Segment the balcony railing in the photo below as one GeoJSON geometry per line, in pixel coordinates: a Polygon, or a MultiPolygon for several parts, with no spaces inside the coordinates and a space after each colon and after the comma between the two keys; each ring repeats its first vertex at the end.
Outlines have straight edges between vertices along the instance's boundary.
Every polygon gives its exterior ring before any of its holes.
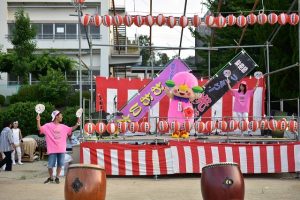
{"type": "MultiPolygon", "coordinates": [[[[38,34],[36,37],[37,40],[49,40],[47,39],[56,40],[67,40],[78,39],[78,35],[76,34],[45,34],[38,34]]],[[[98,34],[93,34],[89,36],[91,39],[95,39],[97,40],[102,39],[102,36],[98,34]]],[[[12,35],[6,35],[6,38],[10,40],[11,38],[12,40],[12,35]]],[[[82,34],[82,38],[85,39],[87,38],[86,35],[82,34]]]]}

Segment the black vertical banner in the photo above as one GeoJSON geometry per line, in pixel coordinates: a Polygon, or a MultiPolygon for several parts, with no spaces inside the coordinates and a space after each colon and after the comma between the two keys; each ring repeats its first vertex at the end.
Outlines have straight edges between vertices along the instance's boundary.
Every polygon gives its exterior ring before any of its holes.
{"type": "Polygon", "coordinates": [[[228,91],[228,87],[226,81],[227,78],[223,75],[224,70],[231,70],[231,76],[229,77],[230,83],[232,87],[244,77],[251,72],[254,68],[258,66],[248,54],[243,50],[239,53],[229,62],[207,82],[204,86],[204,91],[201,96],[201,97],[197,99],[193,102],[193,106],[195,111],[195,116],[197,120],[200,117],[213,105],[228,91]]]}

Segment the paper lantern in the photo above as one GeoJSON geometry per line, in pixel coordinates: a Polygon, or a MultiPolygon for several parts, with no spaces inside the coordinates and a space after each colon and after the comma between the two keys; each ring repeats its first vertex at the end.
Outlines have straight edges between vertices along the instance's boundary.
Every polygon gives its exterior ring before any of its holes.
{"type": "Polygon", "coordinates": [[[267,20],[267,15],[263,13],[260,13],[257,17],[257,23],[261,25],[263,25],[267,22],[268,18],[267,20]]]}
{"type": "Polygon", "coordinates": [[[201,133],[205,132],[205,123],[201,121],[197,121],[196,123],[195,121],[195,128],[196,132],[201,133]]]}
{"type": "Polygon", "coordinates": [[[292,25],[297,25],[299,21],[299,17],[298,14],[294,13],[293,13],[289,15],[289,24],[292,25]]]}
{"type": "Polygon", "coordinates": [[[102,122],[98,122],[96,125],[95,129],[97,133],[101,134],[105,132],[106,130],[106,124],[102,122]]]}
{"type": "Polygon", "coordinates": [[[179,20],[179,24],[182,28],[186,28],[184,27],[188,26],[188,24],[189,22],[187,17],[185,16],[181,16],[179,20]]]}
{"type": "Polygon", "coordinates": [[[251,13],[248,15],[247,15],[246,19],[248,24],[253,25],[257,22],[257,16],[255,14],[251,13]]]}
{"type": "Polygon", "coordinates": [[[74,0],[74,3],[81,4],[82,4],[86,1],[84,0],[74,0]]]}
{"type": "Polygon", "coordinates": [[[137,122],[130,122],[128,126],[129,131],[133,133],[140,131],[139,130],[139,123],[137,122]]]}
{"type": "Polygon", "coordinates": [[[119,26],[123,24],[123,17],[120,15],[117,15],[113,16],[112,20],[113,18],[113,25],[115,26],[119,26]]]}
{"type": "Polygon", "coordinates": [[[248,127],[251,131],[255,132],[259,127],[259,122],[255,120],[251,121],[250,120],[248,127]]]}
{"type": "Polygon", "coordinates": [[[239,15],[237,18],[236,24],[240,27],[244,27],[247,23],[246,17],[242,15],[239,15]]]}
{"type": "Polygon", "coordinates": [[[111,122],[107,124],[106,129],[107,127],[107,131],[109,134],[113,134],[117,132],[117,125],[115,123],[111,122]]]}
{"type": "Polygon", "coordinates": [[[201,25],[201,19],[198,15],[194,15],[191,22],[193,23],[191,24],[195,27],[197,27],[201,25]]]}
{"type": "Polygon", "coordinates": [[[145,25],[150,26],[152,26],[155,22],[155,18],[153,16],[149,15],[148,14],[145,18],[145,25]]]}
{"type": "Polygon", "coordinates": [[[183,130],[187,131],[185,132],[190,132],[191,128],[192,130],[193,124],[193,123],[188,120],[187,120],[182,124],[183,130]]]}
{"type": "Polygon", "coordinates": [[[126,132],[128,127],[127,126],[127,122],[119,122],[117,123],[118,129],[118,131],[121,133],[125,133],[126,132]]]}
{"type": "Polygon", "coordinates": [[[282,13],[278,15],[278,23],[281,25],[286,25],[284,24],[288,23],[289,19],[289,15],[285,13],[282,13]]]}
{"type": "Polygon", "coordinates": [[[140,132],[145,132],[146,133],[150,132],[150,130],[151,126],[150,126],[149,122],[142,122],[140,125],[140,132]]]}
{"type": "Polygon", "coordinates": [[[125,25],[128,27],[129,27],[133,24],[133,20],[131,15],[125,15],[124,17],[124,21],[123,19],[125,25]]]}
{"type": "Polygon", "coordinates": [[[138,27],[141,27],[144,23],[144,17],[139,15],[138,15],[136,16],[135,16],[133,20],[134,24],[138,27]]]}
{"type": "Polygon", "coordinates": [[[171,16],[170,15],[167,19],[166,23],[168,27],[169,26],[171,28],[173,28],[177,23],[177,21],[175,17],[171,16]]]}
{"type": "Polygon", "coordinates": [[[269,120],[268,124],[268,128],[273,131],[277,129],[277,121],[273,119],[269,120]]]}
{"type": "Polygon", "coordinates": [[[164,120],[162,120],[158,122],[157,126],[158,132],[163,133],[164,133],[168,132],[169,126],[168,122],[164,120]]]}
{"type": "Polygon", "coordinates": [[[290,119],[288,128],[290,132],[296,133],[298,128],[297,129],[298,125],[297,121],[293,120],[291,120],[290,119]]]}
{"type": "Polygon", "coordinates": [[[228,125],[226,121],[220,120],[222,121],[218,121],[217,126],[218,130],[219,129],[223,132],[227,132],[227,129],[228,125]]]}
{"type": "Polygon", "coordinates": [[[86,14],[81,17],[81,22],[83,26],[87,26],[90,22],[90,15],[88,14],[86,14]]]}
{"type": "Polygon", "coordinates": [[[236,130],[238,127],[238,121],[234,120],[230,120],[228,126],[228,130],[232,132],[236,130]]]}
{"type": "Polygon", "coordinates": [[[248,129],[249,122],[246,120],[241,120],[238,124],[239,129],[242,131],[247,131],[248,129]]]}
{"type": "Polygon", "coordinates": [[[213,121],[207,121],[205,124],[205,129],[208,130],[206,131],[210,133],[211,132],[214,130],[215,130],[216,126],[215,128],[215,122],[213,121]]]}
{"type": "Polygon", "coordinates": [[[206,15],[208,16],[205,16],[205,24],[208,26],[212,26],[214,23],[214,16],[210,15],[206,15]]]}
{"type": "Polygon", "coordinates": [[[84,131],[89,134],[93,134],[95,131],[96,127],[94,123],[90,122],[88,124],[87,122],[84,126],[84,131]]]}
{"type": "Polygon", "coordinates": [[[273,24],[277,23],[278,19],[278,16],[274,13],[270,13],[268,16],[268,23],[272,25],[275,25],[273,24]]]}
{"type": "Polygon", "coordinates": [[[221,28],[225,26],[226,24],[226,18],[221,15],[217,16],[219,17],[214,18],[214,23],[215,23],[217,27],[221,28]]]}
{"type": "Polygon", "coordinates": [[[92,18],[94,19],[92,20],[94,25],[97,27],[101,25],[102,21],[102,17],[98,15],[94,15],[92,18]]]}
{"type": "Polygon", "coordinates": [[[112,17],[109,15],[104,15],[102,19],[102,21],[103,25],[109,27],[112,23],[112,17]]]}
{"type": "Polygon", "coordinates": [[[236,24],[236,17],[232,14],[228,15],[226,18],[226,22],[228,26],[232,26],[236,24]]]}
{"type": "Polygon", "coordinates": [[[159,14],[156,18],[156,24],[159,26],[161,26],[165,24],[166,22],[166,18],[163,14],[159,14]]]}
{"type": "Polygon", "coordinates": [[[288,125],[287,120],[286,122],[286,118],[285,120],[281,119],[282,120],[279,120],[277,124],[277,128],[278,130],[285,131],[287,129],[288,125]]]}
{"type": "Polygon", "coordinates": [[[171,122],[170,125],[170,130],[173,132],[180,131],[180,123],[177,121],[175,120],[171,122]]]}
{"type": "Polygon", "coordinates": [[[261,130],[267,130],[268,128],[268,121],[266,119],[262,119],[260,122],[260,126],[259,124],[261,130]]]}

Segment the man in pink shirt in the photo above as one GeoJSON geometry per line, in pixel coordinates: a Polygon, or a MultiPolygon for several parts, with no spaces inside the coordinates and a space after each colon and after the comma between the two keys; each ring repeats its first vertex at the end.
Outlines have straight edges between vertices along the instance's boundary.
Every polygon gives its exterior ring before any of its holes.
{"type": "Polygon", "coordinates": [[[44,183],[52,182],[54,181],[53,176],[53,166],[54,168],[57,161],[57,166],[55,182],[58,184],[59,180],[58,176],[60,175],[61,169],[64,164],[64,158],[66,150],[66,143],[67,137],[72,135],[72,131],[76,130],[80,124],[80,118],[77,119],[77,123],[73,127],[69,127],[61,123],[63,118],[62,113],[58,112],[60,111],[54,110],[51,115],[52,119],[52,121],[41,126],[40,121],[40,115],[38,114],[36,118],[38,130],[40,131],[40,134],[44,134],[47,146],[48,162],[48,167],[49,177],[44,183]]]}

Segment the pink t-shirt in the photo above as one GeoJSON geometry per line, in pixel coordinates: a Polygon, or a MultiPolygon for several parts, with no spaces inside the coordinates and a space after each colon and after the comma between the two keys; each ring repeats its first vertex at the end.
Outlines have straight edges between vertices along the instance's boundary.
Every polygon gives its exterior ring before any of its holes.
{"type": "Polygon", "coordinates": [[[254,92],[254,90],[247,90],[247,92],[245,94],[242,92],[239,93],[237,90],[233,90],[232,93],[235,98],[233,110],[235,112],[247,112],[248,114],[249,110],[251,97],[253,96],[254,92]]]}
{"type": "Polygon", "coordinates": [[[66,151],[66,142],[68,135],[71,135],[72,133],[72,128],[67,126],[63,124],[56,124],[52,122],[48,123],[44,124],[46,125],[41,126],[40,131],[41,134],[45,134],[45,138],[47,146],[47,152],[48,154],[55,153],[65,153],[66,151]]]}

